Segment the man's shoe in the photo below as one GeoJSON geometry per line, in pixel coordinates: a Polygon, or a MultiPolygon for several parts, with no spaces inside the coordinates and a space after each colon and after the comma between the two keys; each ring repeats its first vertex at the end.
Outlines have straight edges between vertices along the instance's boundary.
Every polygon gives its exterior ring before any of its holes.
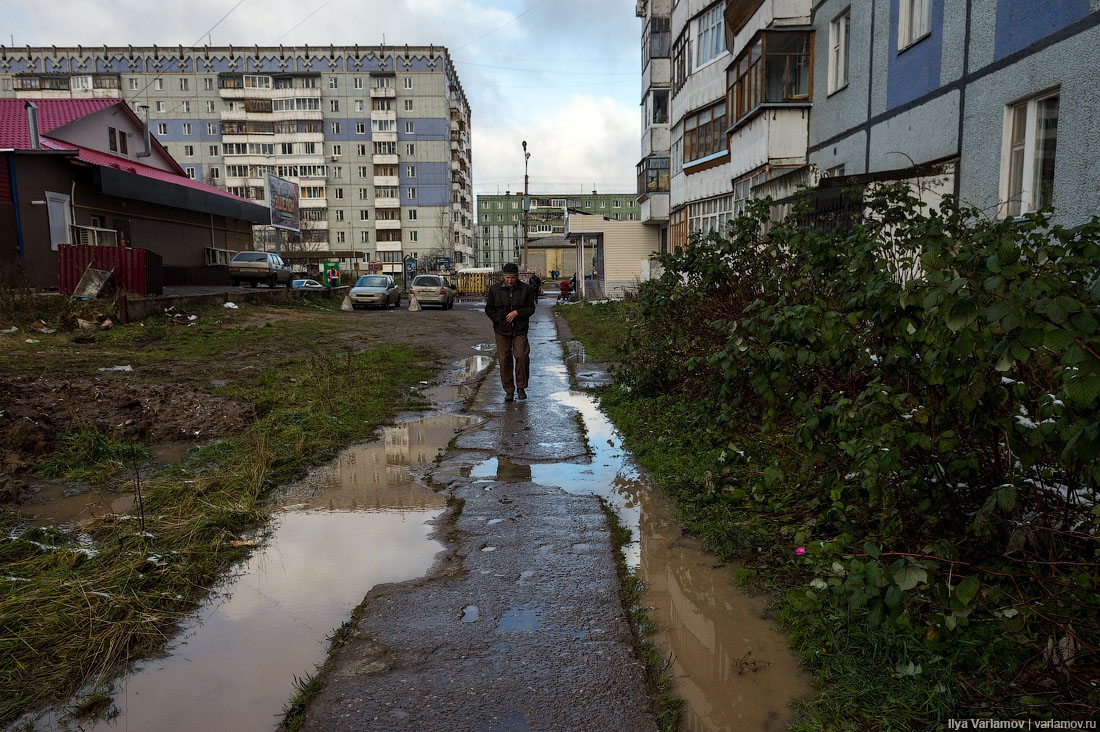
{"type": "Polygon", "coordinates": [[[523,400],[527,399],[527,394],[525,390],[526,389],[520,388],[517,393],[518,399],[523,400]]]}
{"type": "MultiPolygon", "coordinates": [[[[512,392],[507,392],[504,399],[505,402],[510,402],[514,401],[514,397],[512,392]]],[[[523,394],[522,390],[521,389],[521,394],[523,394]]],[[[523,398],[522,395],[521,398],[523,398]]]]}

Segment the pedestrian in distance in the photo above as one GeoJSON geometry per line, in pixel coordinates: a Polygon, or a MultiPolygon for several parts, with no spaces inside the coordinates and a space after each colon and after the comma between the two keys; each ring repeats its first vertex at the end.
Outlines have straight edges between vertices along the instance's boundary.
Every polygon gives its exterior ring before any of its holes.
{"type": "Polygon", "coordinates": [[[536,310],[533,288],[518,279],[518,267],[513,262],[503,266],[503,281],[494,283],[488,290],[485,311],[493,324],[497,358],[499,362],[500,378],[505,394],[505,402],[512,402],[517,396],[521,401],[527,398],[526,390],[528,386],[530,369],[530,346],[528,338],[529,320],[536,310]]]}
{"type": "Polygon", "coordinates": [[[533,291],[534,302],[537,304],[541,291],[542,282],[540,277],[534,272],[529,279],[529,284],[533,291]]]}

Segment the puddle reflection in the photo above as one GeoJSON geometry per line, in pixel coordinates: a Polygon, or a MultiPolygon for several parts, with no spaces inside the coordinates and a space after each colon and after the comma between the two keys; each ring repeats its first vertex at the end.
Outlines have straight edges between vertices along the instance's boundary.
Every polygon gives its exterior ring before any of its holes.
{"type": "MultiPolygon", "coordinates": [[[[295,693],[294,680],[312,672],[325,657],[328,635],[347,620],[351,611],[375,584],[403,581],[424,575],[443,546],[431,539],[429,522],[445,508],[445,497],[415,483],[409,468],[431,462],[459,430],[477,420],[469,416],[433,415],[384,429],[380,440],[351,447],[306,482],[287,492],[269,527],[271,535],[197,611],[164,658],[144,662],[135,671],[116,681],[115,705],[121,714],[110,722],[79,724],[82,730],[157,730],[161,732],[194,732],[198,730],[270,731],[276,730],[285,704],[295,693]]],[[[69,730],[56,710],[35,721],[35,730],[69,730]]]]}
{"type": "MultiPolygon", "coordinates": [[[[593,455],[590,463],[531,464],[531,480],[539,484],[557,486],[572,494],[599,494],[615,509],[622,524],[631,530],[636,541],[624,549],[627,563],[646,585],[644,601],[660,631],[652,641],[673,659],[674,693],[686,701],[683,728],[705,732],[750,732],[783,728],[795,717],[787,702],[808,695],[812,691],[784,637],[763,618],[765,600],[748,596],[733,586],[729,567],[715,567],[714,557],[700,550],[696,542],[684,536],[669,499],[646,482],[622,447],[621,437],[590,396],[575,392],[558,392],[550,398],[579,410],[583,417],[593,455]]],[[[495,458],[475,465],[470,477],[489,477],[500,470],[495,458]]]]}

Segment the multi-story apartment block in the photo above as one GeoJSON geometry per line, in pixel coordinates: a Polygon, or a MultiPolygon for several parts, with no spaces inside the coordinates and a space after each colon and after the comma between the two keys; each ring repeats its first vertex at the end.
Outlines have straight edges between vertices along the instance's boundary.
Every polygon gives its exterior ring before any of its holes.
{"type": "Polygon", "coordinates": [[[741,3],[706,0],[639,0],[636,13],[643,18],[643,123],[642,162],[638,164],[639,195],[643,202],[643,220],[662,229],[661,246],[683,247],[691,233],[715,230],[743,209],[753,187],[806,164],[807,127],[812,97],[813,35],[810,0],[749,0],[741,3]],[[661,34],[667,30],[669,42],[667,50],[661,34]]]}
{"type": "Polygon", "coordinates": [[[565,234],[565,209],[603,216],[611,220],[632,221],[640,219],[640,206],[634,193],[599,193],[593,190],[590,194],[544,194],[529,196],[530,206],[525,219],[522,193],[507,192],[495,195],[478,195],[477,200],[477,224],[479,228],[479,265],[487,267],[499,267],[508,262],[522,264],[525,226],[529,240],[565,234]]]}
{"type": "Polygon", "coordinates": [[[1012,216],[1052,205],[1060,222],[1076,224],[1099,212],[1094,162],[1100,154],[1094,119],[1100,108],[1100,92],[1084,59],[1095,57],[1100,38],[1100,4],[1093,0],[990,0],[979,9],[969,0],[638,0],[636,14],[643,19],[642,162],[637,166],[643,222],[665,228],[661,175],[649,172],[660,165],[665,135],[659,110],[665,87],[665,49],[660,36],[668,19],[669,158],[667,240],[672,248],[684,245],[691,233],[713,229],[741,211],[750,198],[786,199],[802,185],[816,189],[811,201],[822,212],[854,205],[840,191],[878,181],[908,181],[931,202],[946,193],[998,216],[1012,216]]]}
{"type": "Polygon", "coordinates": [[[813,22],[818,43],[814,106],[809,129],[809,160],[815,173],[827,176],[821,183],[822,205],[828,206],[828,190],[872,180],[906,180],[933,196],[946,192],[994,217],[1011,217],[1052,205],[1057,222],[1073,226],[1100,212],[1096,180],[1100,146],[1096,118],[1100,111],[1100,89],[1094,77],[1100,44],[1100,3],[1088,0],[991,0],[979,4],[962,0],[822,0],[815,3],[813,22]]]}
{"type": "Polygon", "coordinates": [[[341,46],[309,47],[184,47],[0,48],[0,95],[27,98],[113,97],[123,99],[148,120],[152,132],[189,174],[245,198],[263,201],[266,176],[272,174],[300,184],[302,233],[280,244],[288,250],[340,253],[365,270],[371,262],[388,272],[400,273],[404,257],[413,256],[424,262],[443,255],[457,265],[474,259],[470,108],[446,48],[341,46]]]}

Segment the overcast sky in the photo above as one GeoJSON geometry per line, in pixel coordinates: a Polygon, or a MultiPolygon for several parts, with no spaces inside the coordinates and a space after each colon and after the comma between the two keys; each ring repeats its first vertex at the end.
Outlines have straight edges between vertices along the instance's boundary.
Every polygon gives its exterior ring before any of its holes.
{"type": "Polygon", "coordinates": [[[635,15],[635,0],[188,0],[179,3],[160,0],[48,0],[48,12],[37,2],[5,3],[2,44],[16,46],[225,45],[381,45],[439,45],[448,47],[472,110],[474,194],[522,191],[524,164],[521,141],[528,141],[530,192],[634,192],[635,166],[640,156],[640,21],[635,15]]]}

